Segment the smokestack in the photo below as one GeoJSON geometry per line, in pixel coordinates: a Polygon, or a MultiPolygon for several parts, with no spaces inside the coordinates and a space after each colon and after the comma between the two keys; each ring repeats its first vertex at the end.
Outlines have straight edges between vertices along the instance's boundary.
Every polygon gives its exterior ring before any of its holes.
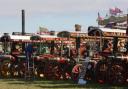
{"type": "Polygon", "coordinates": [[[81,31],[81,25],[77,24],[75,24],[75,31],[81,31]]]}
{"type": "Polygon", "coordinates": [[[22,35],[25,35],[25,12],[26,11],[22,10],[22,35]]]}

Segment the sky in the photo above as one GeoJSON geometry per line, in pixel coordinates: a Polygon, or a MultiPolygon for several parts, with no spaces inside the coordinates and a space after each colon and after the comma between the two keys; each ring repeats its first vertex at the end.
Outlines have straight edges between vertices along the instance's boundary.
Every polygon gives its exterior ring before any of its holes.
{"type": "Polygon", "coordinates": [[[21,32],[21,26],[22,28],[21,21],[21,10],[24,9],[25,11],[25,28],[26,32],[37,32],[39,29],[39,27],[43,27],[48,28],[51,32],[51,30],[60,31],[65,31],[63,30],[70,31],[75,31],[74,25],[76,24],[80,24],[82,27],[82,31],[87,31],[88,26],[97,26],[97,22],[96,20],[98,15],[96,14],[99,12],[101,16],[105,17],[106,14],[109,13],[109,8],[119,7],[117,8],[119,8],[126,13],[128,8],[128,0],[0,0],[0,32],[3,33],[7,32],[8,33],[17,32],[21,32]]]}

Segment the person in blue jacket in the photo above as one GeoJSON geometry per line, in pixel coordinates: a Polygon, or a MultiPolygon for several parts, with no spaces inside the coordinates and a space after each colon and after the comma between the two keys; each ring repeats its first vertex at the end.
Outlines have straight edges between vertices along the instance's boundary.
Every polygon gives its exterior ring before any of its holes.
{"type": "Polygon", "coordinates": [[[32,44],[28,44],[26,48],[25,49],[25,53],[27,60],[31,59],[32,54],[33,52],[33,48],[32,44]]]}

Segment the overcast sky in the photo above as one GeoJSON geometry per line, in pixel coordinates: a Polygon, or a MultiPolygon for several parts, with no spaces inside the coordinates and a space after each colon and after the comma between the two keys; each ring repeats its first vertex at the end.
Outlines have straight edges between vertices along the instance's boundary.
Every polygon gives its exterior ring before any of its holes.
{"type": "Polygon", "coordinates": [[[54,30],[58,31],[67,30],[74,31],[74,26],[75,24],[79,24],[82,25],[82,30],[85,31],[86,31],[87,27],[91,25],[97,25],[96,18],[97,20],[97,13],[99,12],[102,17],[103,15],[103,17],[109,12],[109,8],[112,8],[117,7],[124,11],[124,13],[126,13],[128,8],[128,0],[0,0],[0,32],[10,32],[8,33],[15,32],[20,32],[21,30],[21,10],[23,9],[25,10],[26,20],[26,32],[36,32],[39,28],[39,26],[48,28],[50,30],[54,30]]]}

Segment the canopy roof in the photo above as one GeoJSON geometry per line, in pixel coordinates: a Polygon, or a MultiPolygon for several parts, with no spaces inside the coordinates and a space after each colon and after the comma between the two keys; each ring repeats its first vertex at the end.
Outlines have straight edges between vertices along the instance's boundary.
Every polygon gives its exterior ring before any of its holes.
{"type": "Polygon", "coordinates": [[[89,27],[88,30],[88,35],[91,36],[97,35],[97,36],[101,35],[102,36],[125,36],[126,34],[126,30],[116,29],[108,28],[100,27],[102,28],[98,27],[89,27]]]}
{"type": "Polygon", "coordinates": [[[117,29],[105,28],[99,28],[101,31],[106,32],[115,32],[126,33],[126,30],[117,29]]]}

